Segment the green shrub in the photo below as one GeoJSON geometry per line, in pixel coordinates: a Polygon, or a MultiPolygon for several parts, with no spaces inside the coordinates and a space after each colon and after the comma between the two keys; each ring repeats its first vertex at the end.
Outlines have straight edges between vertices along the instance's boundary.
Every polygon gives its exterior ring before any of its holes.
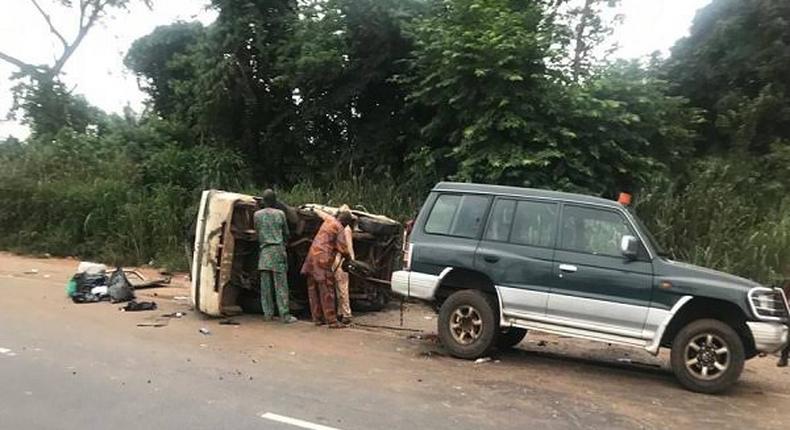
{"type": "Polygon", "coordinates": [[[678,259],[751,278],[766,283],[781,277],[790,277],[790,197],[785,196],[781,184],[773,184],[767,174],[754,164],[741,160],[709,159],[694,164],[687,184],[674,183],[666,179],[656,179],[638,197],[638,211],[662,245],[678,259]]]}

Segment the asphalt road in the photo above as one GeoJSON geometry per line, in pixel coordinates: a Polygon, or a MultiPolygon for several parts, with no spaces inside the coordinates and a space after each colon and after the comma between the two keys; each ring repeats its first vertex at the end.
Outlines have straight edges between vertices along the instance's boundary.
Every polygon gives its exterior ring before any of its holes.
{"type": "MultiPolygon", "coordinates": [[[[63,294],[65,279],[76,264],[72,261],[31,260],[0,253],[0,429],[173,429],[381,429],[626,429],[657,428],[777,429],[790,422],[790,369],[776,369],[773,357],[750,360],[740,383],[726,396],[705,396],[681,390],[665,367],[665,357],[654,358],[634,350],[533,334],[516,351],[499,354],[490,363],[476,364],[443,356],[441,348],[429,340],[409,339],[407,333],[383,330],[330,330],[302,322],[289,326],[263,322],[256,316],[239,317],[240,326],[226,326],[191,312],[185,302],[171,299],[186,290],[146,290],[144,300],[155,299],[162,309],[155,312],[123,313],[109,303],[74,305],[63,294]],[[190,312],[185,318],[169,320],[164,328],[138,327],[137,323],[154,321],[161,314],[178,310],[190,312]],[[197,331],[205,326],[212,334],[204,335],[197,331]],[[41,270],[25,274],[33,266],[41,270]]],[[[405,320],[413,326],[433,327],[430,315],[409,309],[405,320]]],[[[396,324],[399,314],[393,312],[359,317],[369,323],[396,324]]]]}
{"type": "MultiPolygon", "coordinates": [[[[387,369],[398,364],[377,354],[375,344],[368,360],[358,351],[349,356],[332,347],[311,342],[310,337],[343,337],[343,346],[363,347],[366,339],[379,336],[367,333],[338,333],[303,323],[285,327],[279,324],[265,324],[252,317],[241,317],[242,326],[219,326],[216,320],[203,320],[192,313],[185,318],[170,321],[167,327],[153,328],[136,327],[137,322],[151,318],[153,313],[122,313],[108,303],[76,305],[65,299],[55,281],[32,278],[0,278],[0,303],[0,429],[151,429],[183,428],[286,429],[307,428],[366,429],[370,428],[415,429],[501,428],[502,419],[488,420],[479,404],[462,411],[457,403],[463,392],[445,394],[446,385],[430,386],[430,374],[422,388],[422,378],[405,377],[387,369]],[[213,334],[200,335],[197,328],[206,326],[213,334]],[[302,420],[295,424],[278,421],[302,420]]],[[[165,311],[187,308],[171,304],[165,311]]]]}
{"type": "MultiPolygon", "coordinates": [[[[275,414],[341,429],[386,428],[396,429],[465,427],[472,424],[449,418],[443,409],[426,408],[425,399],[391,392],[372,380],[370,384],[345,379],[334,365],[322,366],[314,360],[302,361],[295,351],[284,351],[276,357],[248,355],[236,350],[238,342],[222,342],[218,328],[211,324],[212,335],[205,336],[191,330],[173,330],[176,320],[164,328],[137,328],[132,324],[118,325],[127,315],[108,314],[109,304],[80,305],[83,311],[96,310],[113,322],[80,314],[37,311],[35,301],[5,300],[0,317],[0,428],[7,429],[82,429],[90,428],[131,429],[202,428],[271,429],[300,428],[261,417],[265,414],[275,414]],[[149,338],[140,331],[156,335],[149,338]]],[[[35,281],[2,280],[2,293],[8,295],[46,289],[35,281]]],[[[314,327],[304,324],[291,330],[295,334],[314,327]]],[[[39,294],[26,294],[32,300],[39,294]]]]}

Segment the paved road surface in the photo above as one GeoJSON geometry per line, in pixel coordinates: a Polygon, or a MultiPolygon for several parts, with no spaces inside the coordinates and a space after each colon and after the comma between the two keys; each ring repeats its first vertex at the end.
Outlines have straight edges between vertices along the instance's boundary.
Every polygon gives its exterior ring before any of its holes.
{"type": "MultiPolygon", "coordinates": [[[[544,336],[534,336],[517,351],[496,356],[499,361],[479,365],[442,356],[439,348],[429,341],[408,339],[404,333],[382,331],[330,330],[303,323],[287,326],[262,322],[254,316],[240,317],[241,326],[224,326],[190,312],[185,318],[171,320],[165,328],[136,327],[167,311],[186,310],[188,306],[163,295],[153,298],[164,308],[158,312],[124,314],[108,303],[74,305],[63,297],[63,285],[73,262],[22,259],[0,254],[0,429],[170,429],[301,429],[452,429],[595,428],[608,429],[704,427],[731,428],[783,428],[790,420],[790,371],[775,369],[772,357],[749,362],[742,382],[727,396],[703,396],[680,390],[661,361],[638,352],[544,336]],[[31,266],[41,268],[37,274],[22,274],[31,266]],[[208,337],[197,332],[202,326],[212,331],[208,337]],[[630,359],[643,365],[622,364],[630,359]]],[[[426,323],[422,314],[406,314],[408,320],[426,323]]]]}

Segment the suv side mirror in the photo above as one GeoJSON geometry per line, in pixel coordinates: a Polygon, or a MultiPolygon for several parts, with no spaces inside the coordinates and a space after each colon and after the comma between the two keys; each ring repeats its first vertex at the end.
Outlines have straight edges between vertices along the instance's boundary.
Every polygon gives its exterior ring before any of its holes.
{"type": "Polygon", "coordinates": [[[634,236],[628,235],[624,235],[621,240],[620,248],[623,256],[631,260],[636,259],[638,252],[639,246],[639,242],[634,236]]]}

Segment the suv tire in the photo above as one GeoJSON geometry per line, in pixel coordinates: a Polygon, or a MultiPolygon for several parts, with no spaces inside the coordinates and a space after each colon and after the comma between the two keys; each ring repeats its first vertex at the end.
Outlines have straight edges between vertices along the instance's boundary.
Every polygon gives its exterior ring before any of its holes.
{"type": "Polygon", "coordinates": [[[496,339],[495,343],[497,348],[502,349],[508,349],[516,346],[525,338],[528,330],[514,327],[511,327],[506,329],[499,332],[496,339]]]}
{"type": "Polygon", "coordinates": [[[445,300],[440,309],[438,323],[438,330],[440,341],[452,356],[465,359],[475,359],[486,355],[494,345],[499,330],[498,326],[496,306],[492,298],[481,291],[475,290],[462,290],[451,295],[445,300]]]}
{"type": "Polygon", "coordinates": [[[673,341],[670,358],[671,367],[680,384],[691,391],[708,394],[713,394],[721,392],[733,385],[738,379],[744,367],[745,357],[743,342],[734,329],[729,325],[721,321],[713,319],[702,319],[691,322],[678,332],[673,341]]]}

